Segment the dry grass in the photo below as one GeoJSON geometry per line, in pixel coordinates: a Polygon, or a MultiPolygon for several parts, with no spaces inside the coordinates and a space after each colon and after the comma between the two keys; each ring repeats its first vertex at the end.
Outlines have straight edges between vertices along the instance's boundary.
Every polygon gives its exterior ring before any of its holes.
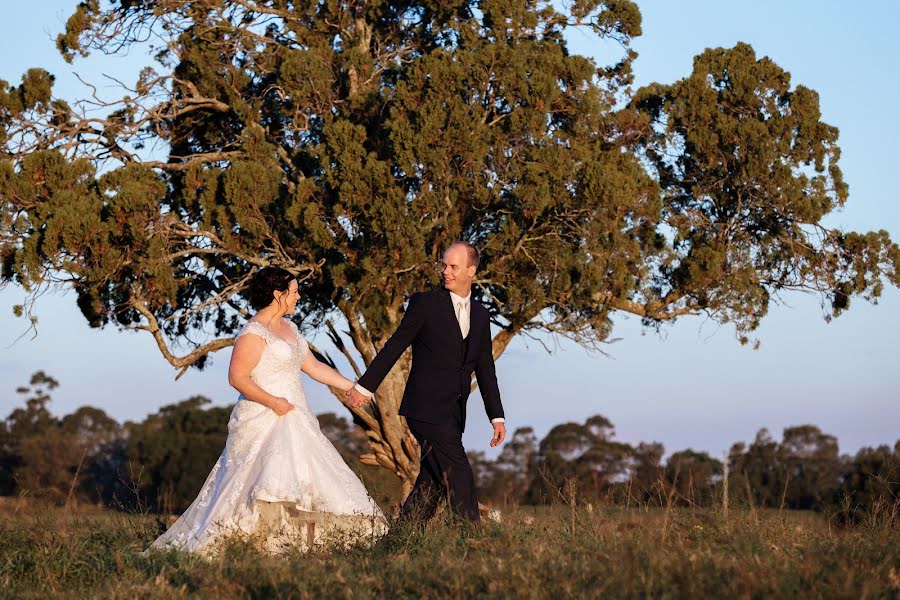
{"type": "Polygon", "coordinates": [[[180,553],[158,554],[145,558],[138,555],[157,534],[154,518],[102,511],[43,510],[29,506],[0,508],[0,591],[4,597],[172,598],[194,595],[212,598],[447,598],[692,597],[877,598],[900,597],[900,536],[894,526],[835,528],[820,516],[809,513],[732,511],[727,518],[714,511],[693,511],[579,507],[523,508],[505,513],[502,524],[489,523],[478,530],[439,520],[424,530],[396,532],[375,547],[272,557],[255,552],[252,545],[235,539],[211,562],[180,553]]]}

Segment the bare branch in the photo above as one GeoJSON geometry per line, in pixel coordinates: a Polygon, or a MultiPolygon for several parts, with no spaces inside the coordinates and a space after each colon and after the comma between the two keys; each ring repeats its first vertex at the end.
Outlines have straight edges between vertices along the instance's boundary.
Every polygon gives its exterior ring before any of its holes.
{"type": "Polygon", "coordinates": [[[136,297],[132,297],[130,304],[136,310],[147,320],[147,325],[135,327],[150,332],[156,341],[160,351],[169,363],[174,367],[182,370],[179,376],[184,373],[185,369],[206,355],[234,344],[234,338],[220,338],[202,345],[182,357],[176,356],[169,348],[166,340],[159,326],[158,321],[152,312],[136,297]]]}
{"type": "Polygon", "coordinates": [[[334,344],[338,348],[348,361],[355,374],[357,379],[362,376],[362,373],[351,353],[344,343],[341,336],[335,329],[331,320],[325,321],[329,331],[329,337],[334,344]]]}

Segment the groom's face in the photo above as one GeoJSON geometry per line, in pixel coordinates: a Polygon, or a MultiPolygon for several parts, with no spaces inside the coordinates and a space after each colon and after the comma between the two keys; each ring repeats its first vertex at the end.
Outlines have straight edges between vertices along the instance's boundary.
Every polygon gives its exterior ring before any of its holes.
{"type": "Polygon", "coordinates": [[[451,246],[444,254],[442,275],[445,288],[459,295],[466,296],[468,294],[475,276],[476,267],[469,263],[468,253],[465,247],[459,245],[451,246]]]}

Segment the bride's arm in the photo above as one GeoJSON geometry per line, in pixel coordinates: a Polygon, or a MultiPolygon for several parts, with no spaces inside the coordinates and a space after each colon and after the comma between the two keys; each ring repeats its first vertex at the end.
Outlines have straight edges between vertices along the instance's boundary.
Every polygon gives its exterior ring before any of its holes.
{"type": "Polygon", "coordinates": [[[320,383],[346,391],[353,387],[354,383],[329,366],[317,360],[311,351],[309,352],[302,365],[301,370],[315,380],[320,383]]]}
{"type": "Polygon", "coordinates": [[[265,391],[250,378],[250,374],[259,361],[266,342],[255,334],[241,335],[236,341],[232,354],[229,370],[228,380],[230,385],[247,398],[271,409],[279,415],[284,415],[294,407],[284,398],[275,396],[265,391]]]}

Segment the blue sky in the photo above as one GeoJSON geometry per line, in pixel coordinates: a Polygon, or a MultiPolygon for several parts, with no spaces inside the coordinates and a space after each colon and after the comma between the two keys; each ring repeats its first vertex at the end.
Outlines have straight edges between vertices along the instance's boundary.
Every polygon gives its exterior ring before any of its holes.
{"type": "MultiPolygon", "coordinates": [[[[763,345],[756,351],[738,345],[731,329],[697,317],[684,319],[658,334],[643,332],[637,319],[618,318],[614,336],[624,339],[608,348],[609,357],[588,352],[568,342],[549,342],[554,351],[549,355],[539,343],[516,339],[497,364],[509,427],[530,425],[542,436],[554,425],[603,413],[616,425],[617,437],[625,442],[661,441],[669,452],[690,447],[720,456],[735,440],[751,441],[759,428],[767,427],[777,438],[785,426],[811,423],[838,437],[842,452],[855,452],[860,446],[891,443],[900,437],[900,351],[896,345],[900,324],[900,292],[890,287],[876,307],[857,299],[847,314],[826,325],[818,298],[796,294],[785,297],[788,305],[773,307],[758,333],[763,345]]],[[[900,21],[900,2],[732,2],[655,0],[641,2],[644,35],[633,44],[640,55],[635,65],[637,84],[673,81],[690,74],[693,57],[707,47],[730,46],[743,40],[790,72],[793,81],[819,91],[824,121],[840,128],[841,166],[851,190],[846,208],[828,218],[827,225],[855,230],[884,229],[900,240],[900,194],[892,178],[900,171],[900,159],[895,149],[900,130],[893,108],[900,93],[900,42],[894,28],[900,21]]],[[[39,336],[15,341],[26,325],[12,316],[11,306],[23,299],[22,291],[8,287],[0,292],[0,417],[21,403],[14,388],[26,383],[33,370],[45,369],[62,383],[53,396],[52,411],[63,415],[84,404],[97,405],[119,420],[139,419],[163,405],[200,393],[220,405],[232,404],[237,394],[226,384],[228,352],[218,354],[204,372],[189,371],[178,383],[149,335],[88,328],[71,294],[45,295],[38,304],[39,336]]],[[[131,80],[135,58],[101,58],[67,65],[56,55],[53,41],[76,1],[44,0],[40,2],[10,4],[0,25],[0,78],[16,83],[26,68],[41,65],[57,75],[57,92],[67,98],[81,92],[73,71],[93,79],[102,71],[131,80]]],[[[464,441],[469,449],[488,450],[490,431],[478,396],[472,396],[464,441]]],[[[324,388],[307,381],[307,391],[314,411],[343,410],[324,388]]],[[[601,56],[610,49],[579,33],[571,38],[573,52],[601,56]]]]}

